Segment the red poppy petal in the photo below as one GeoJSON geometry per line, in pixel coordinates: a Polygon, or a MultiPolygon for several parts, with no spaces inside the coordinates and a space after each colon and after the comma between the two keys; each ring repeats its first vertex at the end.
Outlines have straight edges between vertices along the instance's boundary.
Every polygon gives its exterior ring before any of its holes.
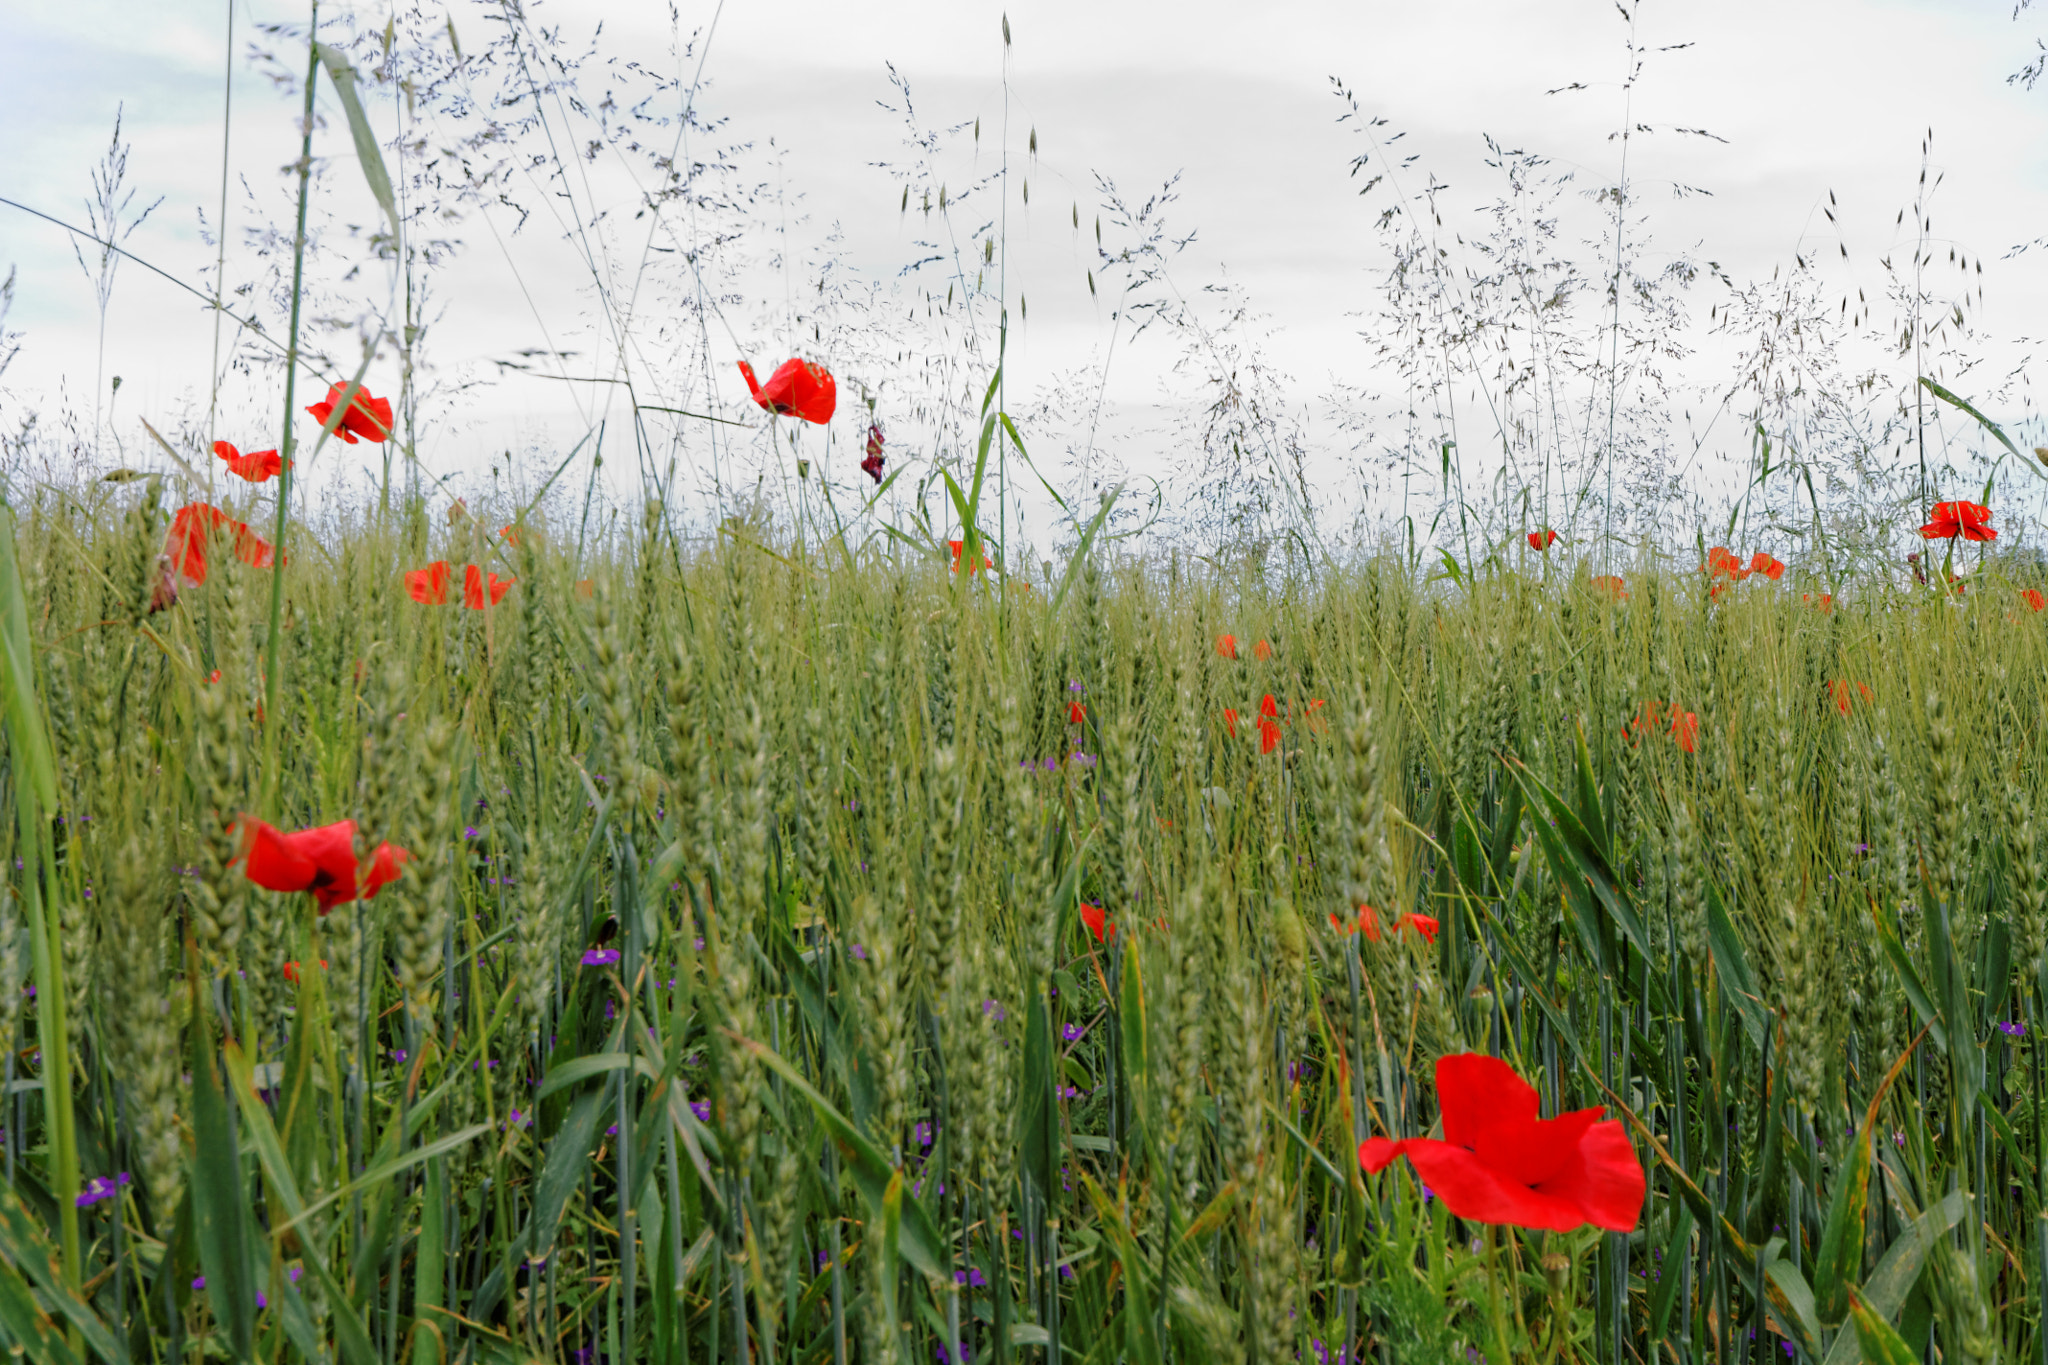
{"type": "Polygon", "coordinates": [[[1404,1140],[1394,1140],[1382,1137],[1372,1137],[1361,1143],[1357,1154],[1362,1168],[1368,1173],[1377,1173],[1385,1168],[1404,1152],[1409,1144],[1404,1140]]]}
{"type": "Polygon", "coordinates": [[[762,394],[762,388],[750,363],[745,360],[738,361],[738,367],[754,400],[765,409],[769,407],[762,394]]]}
{"type": "Polygon", "coordinates": [[[1461,1147],[1470,1147],[1484,1130],[1507,1122],[1530,1127],[1538,1120],[1539,1093],[1501,1059],[1480,1053],[1447,1054],[1438,1059],[1435,1075],[1445,1140],[1461,1147]]]}
{"type": "Polygon", "coordinates": [[[1632,1232],[1640,1217],[1646,1193],[1646,1181],[1643,1169],[1620,1120],[1612,1119],[1593,1124],[1577,1144],[1576,1157],[1555,1176],[1535,1187],[1541,1194],[1569,1200],[1581,1210],[1585,1220],[1611,1232],[1632,1232]]]}
{"type": "Polygon", "coordinates": [[[363,880],[362,895],[364,899],[373,899],[384,885],[399,879],[404,864],[410,860],[410,852],[387,842],[379,844],[373,855],[369,869],[363,880]]]}
{"type": "Polygon", "coordinates": [[[1272,694],[1265,694],[1262,698],[1260,706],[1260,714],[1265,717],[1271,719],[1277,718],[1277,704],[1272,694]]]}
{"type": "Polygon", "coordinates": [[[1575,1157],[1581,1138],[1601,1117],[1605,1110],[1599,1107],[1564,1114],[1550,1120],[1520,1121],[1492,1124],[1482,1129],[1471,1146],[1478,1156],[1509,1179],[1531,1187],[1560,1176],[1575,1157]]]}
{"type": "Polygon", "coordinates": [[[266,822],[245,815],[239,823],[244,873],[248,879],[264,889],[287,893],[304,891],[312,885],[318,869],[314,859],[292,842],[288,836],[266,822]]]}
{"type": "Polygon", "coordinates": [[[1465,1148],[1429,1139],[1410,1139],[1405,1150],[1420,1177],[1453,1215],[1472,1221],[1563,1232],[1575,1229],[1587,1220],[1581,1204],[1574,1198],[1533,1189],[1510,1179],[1465,1148]]]}

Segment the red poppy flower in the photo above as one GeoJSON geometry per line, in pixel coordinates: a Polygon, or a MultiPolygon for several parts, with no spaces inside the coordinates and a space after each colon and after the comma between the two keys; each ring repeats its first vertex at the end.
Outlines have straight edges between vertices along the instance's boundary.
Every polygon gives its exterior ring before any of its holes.
{"type": "Polygon", "coordinates": [[[594,580],[590,579],[578,580],[575,586],[578,595],[587,598],[594,597],[594,580]]]}
{"type": "Polygon", "coordinates": [[[1959,534],[1970,541],[1989,541],[1996,538],[1997,532],[1989,526],[1990,510],[1986,505],[1966,501],[1938,502],[1932,510],[1930,522],[1921,528],[1921,534],[1928,539],[1952,539],[1959,534]]]}
{"type": "Polygon", "coordinates": [[[1216,651],[1219,656],[1233,660],[1238,659],[1236,637],[1231,634],[1222,634],[1217,638],[1216,651]]]}
{"type": "Polygon", "coordinates": [[[1100,906],[1082,902],[1078,907],[1081,919],[1099,944],[1113,941],[1116,933],[1116,925],[1107,922],[1105,910],[1100,906]]]}
{"type": "Polygon", "coordinates": [[[1539,1093],[1497,1057],[1468,1053],[1439,1057],[1435,1071],[1444,1139],[1369,1139],[1358,1148],[1361,1167],[1374,1174],[1406,1154],[1419,1177],[1455,1216],[1476,1222],[1563,1232],[1591,1223],[1605,1230],[1626,1233],[1636,1228],[1647,1188],[1643,1171],[1619,1119],[1602,1120],[1604,1106],[1539,1119],[1539,1093]]]}
{"type": "Polygon", "coordinates": [[[1261,755],[1269,754],[1279,745],[1281,738],[1281,728],[1277,721],[1262,716],[1258,723],[1261,740],[1261,755]]]}
{"type": "Polygon", "coordinates": [[[1537,531],[1528,533],[1526,539],[1531,548],[1540,551],[1545,551],[1560,538],[1555,531],[1547,528],[1537,531]]]}
{"type": "Polygon", "coordinates": [[[1415,913],[1407,913],[1396,924],[1397,931],[1403,927],[1408,927],[1418,934],[1428,943],[1433,945],[1440,927],[1439,922],[1436,918],[1415,913]]]}
{"type": "MultiPolygon", "coordinates": [[[[299,981],[299,964],[295,961],[290,961],[284,964],[282,974],[287,982],[295,984],[299,981]]],[[[324,959],[318,964],[323,971],[329,967],[329,963],[324,959]]]]}
{"type": "Polygon", "coordinates": [[[1084,703],[1075,701],[1069,703],[1069,721],[1073,724],[1084,724],[1086,720],[1086,708],[1084,703]]]}
{"type": "Polygon", "coordinates": [[[1707,551],[1707,564],[1701,568],[1703,573],[1730,572],[1739,564],[1724,546],[1714,546],[1707,551]]]}
{"type": "MultiPolygon", "coordinates": [[[[965,550],[965,540],[947,540],[951,558],[950,571],[957,573],[965,550]]],[[[970,576],[982,569],[989,569],[993,567],[991,560],[984,554],[981,559],[981,565],[977,568],[970,564],[970,576]]]]}
{"type": "Polygon", "coordinates": [[[235,555],[253,567],[268,567],[272,564],[271,546],[253,533],[246,523],[233,520],[222,510],[210,504],[192,502],[177,509],[166,542],[164,553],[175,573],[194,585],[204,584],[207,576],[207,541],[210,534],[232,532],[235,555]]]}
{"type": "Polygon", "coordinates": [[[1270,659],[1273,651],[1268,641],[1260,638],[1254,646],[1253,652],[1256,658],[1262,660],[1270,659]]]}
{"type": "MultiPolygon", "coordinates": [[[[1356,923],[1347,925],[1333,913],[1329,916],[1333,928],[1346,935],[1361,931],[1368,941],[1375,942],[1381,941],[1383,932],[1377,911],[1369,905],[1360,905],[1356,923]]],[[[1396,918],[1392,930],[1397,934],[1405,927],[1429,943],[1433,945],[1440,926],[1439,921],[1433,917],[1411,913],[1404,913],[1396,918]]]]}
{"type": "Polygon", "coordinates": [[[765,385],[758,382],[751,363],[739,361],[739,368],[757,404],[770,413],[792,415],[809,422],[822,425],[829,422],[836,408],[836,384],[831,374],[821,364],[793,358],[776,369],[765,385]]]}
{"type": "Polygon", "coordinates": [[[871,422],[866,439],[865,456],[859,467],[877,484],[881,483],[884,460],[884,437],[879,425],[871,422]]]}
{"type": "Polygon", "coordinates": [[[1860,682],[1852,684],[1847,679],[1836,679],[1828,684],[1829,691],[1838,710],[1845,716],[1850,716],[1854,699],[1859,696],[1866,705],[1874,700],[1874,693],[1867,684],[1860,682]]]}
{"type": "Polygon", "coordinates": [[[277,450],[273,449],[243,455],[228,441],[216,441],[213,445],[213,452],[226,463],[230,472],[250,482],[261,483],[280,473],[283,466],[277,450]]]}
{"type": "Polygon", "coordinates": [[[436,560],[423,569],[405,571],[404,580],[410,596],[417,602],[427,605],[443,605],[447,600],[451,566],[444,560],[436,560]]]}
{"type": "Polygon", "coordinates": [[[2030,588],[2022,590],[2020,596],[2034,612],[2041,612],[2048,604],[2048,600],[2044,600],[2042,590],[2030,588]]]}
{"type": "Polygon", "coordinates": [[[534,528],[512,524],[501,527],[499,535],[514,549],[524,547],[530,536],[534,544],[539,544],[539,532],[534,528]]]}
{"type": "Polygon", "coordinates": [[[1673,705],[1670,713],[1671,727],[1669,732],[1682,751],[1688,754],[1695,753],[1698,728],[1698,719],[1696,713],[1680,711],[1677,706],[1673,705]]]}
{"type": "Polygon", "coordinates": [[[1233,708],[1225,708],[1223,714],[1229,736],[1234,738],[1236,732],[1235,728],[1239,713],[1233,708]]]}
{"type": "Polygon", "coordinates": [[[1624,579],[1620,576],[1607,575],[1590,578],[1590,585],[1615,600],[1623,600],[1627,598],[1624,579]]]}
{"type": "Polygon", "coordinates": [[[1262,698],[1259,709],[1261,716],[1270,719],[1277,719],[1278,715],[1277,703],[1271,694],[1265,694],[1262,698]]]}
{"type": "Polygon", "coordinates": [[[217,668],[211,671],[206,681],[209,684],[216,684],[220,682],[222,677],[221,671],[217,668]]]}
{"type": "Polygon", "coordinates": [[[1328,725],[1327,718],[1317,713],[1327,704],[1325,699],[1316,698],[1309,701],[1306,722],[1313,733],[1321,734],[1327,733],[1328,725]]]}
{"type": "Polygon", "coordinates": [[[351,820],[287,834],[256,818],[244,816],[240,822],[244,871],[249,880],[266,889],[287,893],[312,892],[321,915],[358,897],[373,899],[382,886],[398,878],[409,853],[386,842],[376,848],[366,869],[358,867],[353,850],[355,823],[351,820]]]}
{"type": "MultiPolygon", "coordinates": [[[[380,443],[389,439],[393,426],[393,410],[389,400],[372,397],[367,389],[359,387],[348,407],[334,429],[334,434],[346,443],[355,444],[359,439],[380,443]]],[[[324,400],[306,408],[324,428],[342,399],[346,385],[332,384],[324,400]]]]}
{"type": "Polygon", "coordinates": [[[1818,611],[1830,614],[1833,610],[1833,600],[1831,594],[1822,594],[1816,603],[1810,594],[1802,594],[1802,602],[1812,603],[1818,611]]]}
{"type": "Polygon", "coordinates": [[[1759,551],[1752,556],[1750,567],[1751,572],[1761,573],[1771,580],[1776,581],[1782,578],[1786,566],[1769,554],[1759,551]]]}
{"type": "MultiPolygon", "coordinates": [[[[464,602],[468,608],[480,610],[484,609],[484,573],[478,566],[472,564],[465,568],[464,602]]],[[[509,587],[516,583],[516,579],[500,579],[494,572],[489,577],[490,605],[495,606],[501,601],[509,587]]]]}

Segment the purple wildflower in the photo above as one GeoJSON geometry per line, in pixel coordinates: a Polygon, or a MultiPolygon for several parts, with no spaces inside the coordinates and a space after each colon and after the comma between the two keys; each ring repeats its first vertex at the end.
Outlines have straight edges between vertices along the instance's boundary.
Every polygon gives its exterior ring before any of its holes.
{"type": "Polygon", "coordinates": [[[581,960],[584,966],[604,966],[616,964],[621,960],[621,954],[618,949],[604,948],[587,950],[581,960]]]}

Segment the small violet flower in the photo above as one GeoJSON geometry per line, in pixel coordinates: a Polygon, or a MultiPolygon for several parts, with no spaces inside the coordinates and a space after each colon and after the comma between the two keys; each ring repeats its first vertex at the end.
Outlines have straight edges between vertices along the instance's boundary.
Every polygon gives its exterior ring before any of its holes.
{"type": "Polygon", "coordinates": [[[618,963],[621,959],[621,954],[618,949],[604,948],[587,950],[581,960],[584,966],[606,966],[618,963]]]}

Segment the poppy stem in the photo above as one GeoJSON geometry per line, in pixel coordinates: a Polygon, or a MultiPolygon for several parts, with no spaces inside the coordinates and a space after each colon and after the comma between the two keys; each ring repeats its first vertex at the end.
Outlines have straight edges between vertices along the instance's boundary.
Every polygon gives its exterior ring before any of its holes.
{"type": "Polygon", "coordinates": [[[283,429],[279,443],[280,467],[272,566],[273,576],[265,656],[266,670],[264,717],[264,810],[271,807],[278,783],[279,745],[278,707],[282,680],[282,652],[279,647],[283,600],[282,578],[293,476],[292,420],[295,409],[295,380],[298,361],[315,90],[319,66],[317,40],[318,0],[309,0],[308,66],[305,80],[301,156],[297,165],[299,182],[288,343],[284,379],[283,429]]]}

